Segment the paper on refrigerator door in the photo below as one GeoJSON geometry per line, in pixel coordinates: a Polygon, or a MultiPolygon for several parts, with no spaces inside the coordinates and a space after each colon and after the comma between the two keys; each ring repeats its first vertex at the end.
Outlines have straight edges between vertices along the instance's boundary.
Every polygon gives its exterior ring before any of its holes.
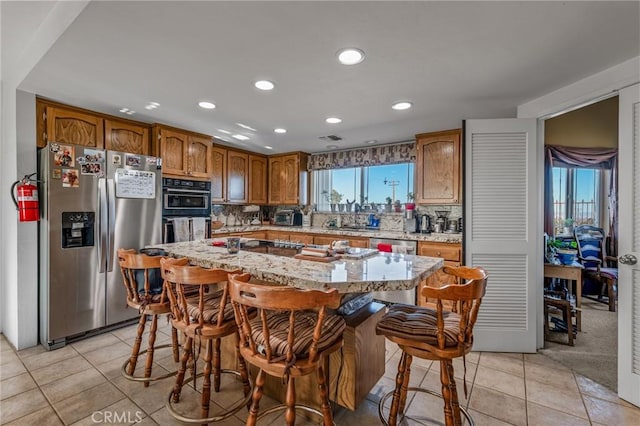
{"type": "Polygon", "coordinates": [[[192,221],[192,228],[193,240],[198,240],[206,238],[206,219],[201,217],[196,217],[191,219],[192,221]]]}
{"type": "Polygon", "coordinates": [[[174,238],[175,242],[184,242],[190,240],[189,218],[174,218],[172,219],[174,226],[174,238]]]}

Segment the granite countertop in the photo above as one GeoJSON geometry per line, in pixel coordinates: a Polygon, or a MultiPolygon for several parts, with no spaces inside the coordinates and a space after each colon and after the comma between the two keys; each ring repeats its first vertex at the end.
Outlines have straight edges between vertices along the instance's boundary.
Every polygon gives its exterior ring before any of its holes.
{"type": "Polygon", "coordinates": [[[243,226],[235,226],[225,227],[212,231],[212,237],[218,234],[259,231],[265,231],[269,230],[294,233],[298,232],[308,234],[326,234],[370,238],[394,239],[433,242],[454,243],[462,243],[462,233],[438,233],[426,234],[408,233],[397,231],[383,231],[359,230],[340,228],[335,228],[282,226],[245,225],[243,226]]]}
{"type": "Polygon", "coordinates": [[[211,245],[212,240],[199,240],[199,241],[154,245],[167,251],[172,256],[189,258],[191,263],[208,268],[241,269],[249,273],[256,279],[302,288],[324,289],[337,288],[340,293],[360,293],[376,291],[401,290],[414,288],[423,280],[442,267],[444,263],[442,258],[386,253],[382,253],[363,259],[344,259],[326,263],[297,259],[275,255],[241,250],[238,254],[229,254],[224,247],[215,247],[211,245]]]}

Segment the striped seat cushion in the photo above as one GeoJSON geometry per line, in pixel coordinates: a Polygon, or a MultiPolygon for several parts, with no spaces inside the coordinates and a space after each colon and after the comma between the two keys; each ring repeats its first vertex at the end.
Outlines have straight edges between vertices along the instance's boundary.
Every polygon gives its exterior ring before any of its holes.
{"type": "MultiPolygon", "coordinates": [[[[395,304],[390,307],[388,311],[378,323],[376,327],[376,333],[389,336],[395,336],[429,344],[429,345],[438,346],[437,337],[437,312],[436,310],[409,305],[395,304]]],[[[452,347],[458,344],[459,323],[460,319],[458,314],[451,312],[443,311],[445,344],[445,347],[452,347]]]]}
{"type": "MultiPolygon", "coordinates": [[[[295,317],[295,335],[293,351],[297,359],[307,358],[312,342],[314,329],[318,316],[316,312],[298,311],[295,317]]],[[[268,314],[267,321],[273,358],[286,355],[287,349],[287,340],[289,329],[289,311],[273,312],[268,314]]],[[[324,318],[321,331],[321,335],[318,345],[318,351],[320,352],[334,344],[342,335],[346,326],[344,319],[340,316],[327,314],[324,318]]],[[[264,348],[266,344],[261,321],[259,316],[251,321],[252,337],[258,346],[261,353],[266,354],[264,348]]]]}
{"type": "Polygon", "coordinates": [[[580,239],[579,242],[581,251],[581,255],[584,260],[583,263],[586,268],[595,267],[598,263],[602,256],[601,251],[601,240],[589,239],[580,239]]]}
{"type": "MultiPolygon", "coordinates": [[[[221,297],[223,292],[221,290],[213,293],[204,295],[204,312],[203,317],[205,323],[216,323],[217,321],[220,308],[221,297]]],[[[189,316],[195,321],[199,321],[201,313],[199,307],[199,297],[197,294],[192,296],[187,297],[187,308],[189,316]]],[[[224,309],[224,321],[229,321],[234,319],[234,314],[231,302],[228,300],[224,309]]]]}
{"type": "MultiPolygon", "coordinates": [[[[600,272],[601,276],[612,279],[617,280],[618,278],[618,270],[615,268],[600,268],[600,272]]],[[[597,268],[593,267],[591,268],[586,268],[586,271],[591,273],[593,274],[597,273],[597,268]]]]}

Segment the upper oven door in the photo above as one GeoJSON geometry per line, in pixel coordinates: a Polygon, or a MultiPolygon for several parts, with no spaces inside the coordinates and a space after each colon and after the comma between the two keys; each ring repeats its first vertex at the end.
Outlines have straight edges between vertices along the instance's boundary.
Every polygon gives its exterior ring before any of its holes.
{"type": "Polygon", "coordinates": [[[168,210],[181,209],[207,209],[209,206],[209,194],[197,193],[173,192],[167,191],[164,195],[164,202],[163,207],[168,210]]]}

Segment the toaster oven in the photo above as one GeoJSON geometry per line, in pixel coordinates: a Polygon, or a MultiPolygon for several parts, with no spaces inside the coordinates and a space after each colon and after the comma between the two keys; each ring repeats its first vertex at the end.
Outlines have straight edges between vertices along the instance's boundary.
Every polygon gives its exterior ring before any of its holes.
{"type": "Polygon", "coordinates": [[[275,213],[274,220],[274,225],[285,226],[302,226],[302,213],[291,210],[280,210],[275,213]]]}

